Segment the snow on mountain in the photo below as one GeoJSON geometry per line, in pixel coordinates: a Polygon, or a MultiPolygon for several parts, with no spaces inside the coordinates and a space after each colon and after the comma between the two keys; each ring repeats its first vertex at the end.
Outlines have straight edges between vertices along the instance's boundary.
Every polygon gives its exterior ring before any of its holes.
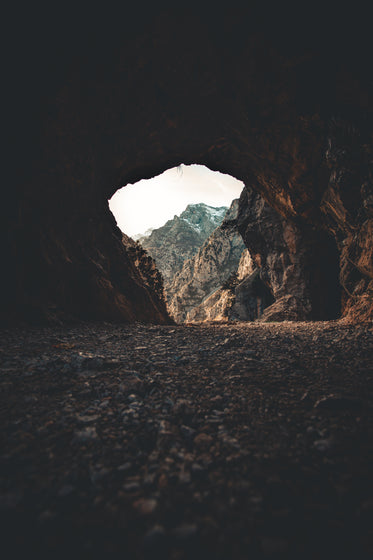
{"type": "Polygon", "coordinates": [[[141,244],[155,260],[158,268],[164,277],[166,285],[181,268],[185,260],[195,255],[209,235],[221,224],[228,207],[212,207],[202,203],[196,204],[189,204],[181,214],[168,221],[162,227],[152,230],[150,234],[136,237],[141,244]]]}

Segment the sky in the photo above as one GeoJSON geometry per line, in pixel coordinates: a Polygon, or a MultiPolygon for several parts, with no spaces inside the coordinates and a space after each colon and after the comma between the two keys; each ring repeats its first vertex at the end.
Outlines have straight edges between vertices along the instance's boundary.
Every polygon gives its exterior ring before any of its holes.
{"type": "Polygon", "coordinates": [[[149,229],[161,227],[168,220],[181,213],[189,204],[202,202],[214,207],[229,206],[232,200],[240,196],[244,183],[228,175],[212,171],[203,165],[187,165],[181,164],[151,179],[142,180],[134,184],[128,184],[117,191],[109,201],[109,207],[115,218],[120,229],[129,236],[134,236],[145,233],[149,229]]]}

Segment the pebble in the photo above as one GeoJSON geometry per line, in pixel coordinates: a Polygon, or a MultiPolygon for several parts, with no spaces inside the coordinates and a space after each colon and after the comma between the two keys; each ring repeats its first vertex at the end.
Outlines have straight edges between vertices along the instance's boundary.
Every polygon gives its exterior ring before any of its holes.
{"type": "Polygon", "coordinates": [[[134,492],[140,489],[140,484],[137,482],[128,482],[123,485],[123,489],[127,492],[134,492]]]}
{"type": "Polygon", "coordinates": [[[193,437],[196,432],[197,431],[188,426],[182,425],[180,428],[180,432],[185,438],[189,439],[193,438],[193,437]]]}
{"type": "Polygon", "coordinates": [[[213,441],[213,440],[212,436],[204,433],[199,433],[194,439],[194,443],[197,448],[202,449],[206,449],[210,447],[213,441]]]}
{"type": "Polygon", "coordinates": [[[96,440],[98,436],[95,427],[87,427],[82,430],[79,430],[74,433],[74,436],[72,442],[75,443],[87,443],[96,440]]]}
{"type": "Polygon", "coordinates": [[[149,499],[141,498],[137,500],[133,503],[134,510],[135,509],[140,515],[144,515],[144,516],[152,514],[155,510],[157,508],[158,504],[157,500],[153,499],[149,499]]]}
{"type": "Polygon", "coordinates": [[[330,439],[321,439],[314,441],[313,446],[320,452],[328,452],[333,448],[334,442],[333,440],[329,438],[330,439]]]}

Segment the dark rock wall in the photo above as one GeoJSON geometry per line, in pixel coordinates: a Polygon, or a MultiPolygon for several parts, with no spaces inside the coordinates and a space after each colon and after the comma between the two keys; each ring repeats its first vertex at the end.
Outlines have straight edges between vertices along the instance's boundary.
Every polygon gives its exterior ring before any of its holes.
{"type": "MultiPolygon", "coordinates": [[[[241,195],[238,222],[238,228],[253,259],[259,268],[261,279],[271,291],[276,301],[282,301],[282,313],[278,314],[281,303],[276,304],[276,320],[281,319],[301,320],[308,319],[333,319],[339,317],[340,307],[340,296],[338,254],[335,242],[331,235],[306,223],[302,224],[283,217],[270,207],[260,195],[246,186],[241,195]],[[293,297],[291,309],[287,298],[289,295],[293,297]]],[[[266,312],[266,317],[270,318],[270,307],[266,312]]]]}
{"type": "Polygon", "coordinates": [[[326,159],[331,172],[328,186],[323,196],[321,207],[326,216],[329,229],[333,232],[340,252],[341,270],[342,301],[345,316],[354,320],[372,317],[373,297],[373,149],[372,131],[366,128],[365,123],[353,124],[343,119],[334,119],[330,122],[326,159]]]}
{"type": "Polygon", "coordinates": [[[124,233],[122,236],[122,242],[130,259],[135,265],[140,275],[142,282],[148,289],[153,298],[157,300],[158,305],[163,315],[167,315],[165,294],[163,277],[158,269],[154,260],[148,252],[143,248],[139,242],[135,241],[124,233]]]}
{"type": "MultiPolygon", "coordinates": [[[[326,233],[314,234],[326,228],[337,235],[344,289],[343,313],[356,320],[371,317],[372,239],[371,195],[372,113],[372,87],[369,70],[370,34],[366,28],[369,17],[360,10],[344,13],[341,5],[335,13],[324,7],[322,13],[302,5],[302,12],[288,12],[281,4],[273,10],[254,2],[241,11],[232,6],[211,9],[175,6],[170,12],[155,4],[149,11],[140,6],[118,16],[109,10],[64,12],[57,18],[48,10],[39,13],[37,7],[19,12],[7,22],[9,51],[7,63],[5,132],[8,140],[1,222],[5,229],[1,297],[2,318],[64,312],[86,317],[168,321],[161,304],[143,283],[122,247],[120,234],[108,212],[107,199],[123,184],[152,176],[180,163],[201,163],[236,177],[262,195],[270,205],[291,223],[288,235],[298,250],[302,239],[312,240],[304,255],[321,253],[314,248],[318,236],[323,244],[326,233]],[[359,129],[358,149],[347,149],[348,157],[336,154],[329,124],[334,116],[359,129]]],[[[329,316],[325,302],[315,305],[315,296],[307,295],[313,306],[309,317],[329,316]]],[[[316,258],[317,270],[306,264],[308,274],[317,278],[317,286],[326,284],[322,266],[316,258]]],[[[328,263],[330,254],[327,250],[321,262],[328,263]]]]}

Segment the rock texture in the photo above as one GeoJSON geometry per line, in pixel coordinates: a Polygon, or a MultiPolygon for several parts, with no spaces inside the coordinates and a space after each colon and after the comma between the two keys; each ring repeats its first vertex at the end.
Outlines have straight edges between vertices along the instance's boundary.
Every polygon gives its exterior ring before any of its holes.
{"type": "Polygon", "coordinates": [[[217,208],[209,206],[203,203],[197,204],[190,204],[179,216],[175,215],[173,219],[167,221],[165,225],[152,231],[149,236],[138,237],[138,241],[148,252],[154,260],[165,281],[167,288],[177,272],[182,268],[184,261],[195,255],[201,246],[208,237],[222,221],[227,210],[226,206],[217,208]]]}
{"type": "Polygon", "coordinates": [[[298,560],[367,559],[373,556],[372,525],[373,403],[371,359],[373,347],[373,330],[334,322],[183,326],[115,325],[91,322],[69,326],[1,330],[0,342],[0,419],[1,457],[0,482],[1,547],[3,559],[140,560],[162,559],[235,560],[298,560]]]}
{"type": "Polygon", "coordinates": [[[334,239],[326,232],[297,223],[289,218],[284,218],[271,208],[259,194],[246,186],[241,195],[237,225],[249,250],[231,280],[223,286],[188,314],[188,320],[196,321],[227,320],[252,320],[271,321],[317,319],[323,318],[328,319],[338,318],[340,311],[340,296],[338,252],[334,239]]]}
{"type": "Polygon", "coordinates": [[[244,248],[244,244],[240,235],[235,228],[230,227],[232,222],[236,222],[238,209],[238,199],[235,199],[226,213],[222,224],[213,231],[194,257],[185,261],[182,268],[167,285],[166,289],[167,293],[168,309],[171,315],[178,323],[191,319],[190,312],[226,281],[232,272],[236,270],[244,248]]]}
{"type": "MultiPolygon", "coordinates": [[[[1,317],[6,320],[52,314],[72,313],[77,316],[153,321],[167,319],[123,252],[121,237],[107,211],[107,201],[120,186],[155,175],[178,164],[199,163],[234,176],[256,192],[289,223],[286,236],[315,245],[326,230],[337,235],[343,293],[342,314],[353,320],[371,319],[372,240],[371,193],[372,115],[372,85],[369,72],[372,34],[369,15],[363,8],[345,11],[341,3],[318,10],[312,3],[289,9],[280,2],[273,6],[253,1],[238,11],[233,4],[191,10],[189,4],[175,4],[167,11],[158,3],[148,7],[131,5],[123,15],[96,9],[67,11],[51,18],[35,6],[9,16],[6,33],[11,52],[4,69],[6,118],[3,126],[9,152],[5,158],[1,223],[4,228],[2,256],[1,317]],[[352,135],[335,131],[335,118],[347,130],[357,130],[352,135]]],[[[315,302],[328,253],[320,260],[313,258],[307,269],[317,282],[310,300],[315,302]]],[[[313,305],[310,316],[328,318],[325,305],[313,305]]]]}
{"type": "Polygon", "coordinates": [[[188,315],[188,320],[192,322],[201,322],[252,321],[256,320],[262,317],[264,309],[274,302],[274,298],[271,290],[265,285],[260,276],[260,270],[253,261],[247,248],[242,254],[237,270],[233,272],[224,284],[207,298],[198,306],[191,310],[188,315]]]}
{"type": "Polygon", "coordinates": [[[338,252],[334,240],[328,233],[283,217],[270,207],[260,195],[246,186],[240,198],[240,208],[238,220],[238,227],[254,261],[260,270],[260,279],[268,287],[276,301],[275,314],[272,319],[270,308],[266,310],[265,319],[270,320],[334,319],[340,315],[340,297],[338,252]]]}
{"type": "Polygon", "coordinates": [[[342,119],[334,119],[330,125],[326,155],[327,162],[331,171],[328,187],[323,196],[322,203],[322,209],[328,219],[328,224],[336,239],[340,253],[341,270],[340,279],[343,290],[342,303],[346,319],[361,320],[372,318],[373,308],[373,154],[372,146],[357,128],[342,119]]]}
{"type": "Polygon", "coordinates": [[[139,272],[143,283],[148,287],[150,292],[155,295],[165,308],[166,302],[164,288],[163,278],[156,265],[154,260],[141,245],[141,244],[125,234],[122,234],[122,240],[123,244],[132,261],[135,265],[139,272]]]}

